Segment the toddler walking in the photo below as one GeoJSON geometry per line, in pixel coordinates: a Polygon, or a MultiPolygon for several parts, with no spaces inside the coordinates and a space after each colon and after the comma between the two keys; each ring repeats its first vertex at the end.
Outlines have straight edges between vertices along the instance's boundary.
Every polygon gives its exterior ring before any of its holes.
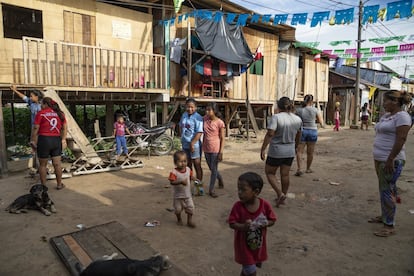
{"type": "Polygon", "coordinates": [[[173,203],[174,209],[177,219],[177,225],[183,225],[181,214],[183,209],[187,215],[187,226],[194,228],[195,224],[193,223],[192,218],[194,211],[194,204],[192,199],[191,190],[191,180],[196,180],[192,174],[192,170],[187,166],[187,156],[186,152],[182,151],[175,152],[173,157],[174,159],[175,168],[170,172],[169,179],[171,185],[173,185],[173,192],[174,196],[173,203]]]}
{"type": "Polygon", "coordinates": [[[126,126],[124,122],[124,119],[122,115],[117,115],[117,120],[114,124],[113,136],[115,136],[116,144],[116,158],[117,158],[121,155],[123,150],[125,155],[128,155],[128,150],[126,142],[125,133],[126,131],[130,136],[131,134],[129,130],[126,126]]]}
{"type": "Polygon", "coordinates": [[[241,276],[256,276],[256,267],[261,267],[263,261],[267,260],[266,235],[267,227],[272,226],[275,222],[277,218],[269,202],[263,199],[258,197],[263,187],[263,179],[257,174],[250,171],[239,176],[237,185],[238,187],[238,195],[240,200],[234,204],[228,219],[229,226],[234,230],[234,247],[235,261],[242,265],[242,269],[241,276]]]}

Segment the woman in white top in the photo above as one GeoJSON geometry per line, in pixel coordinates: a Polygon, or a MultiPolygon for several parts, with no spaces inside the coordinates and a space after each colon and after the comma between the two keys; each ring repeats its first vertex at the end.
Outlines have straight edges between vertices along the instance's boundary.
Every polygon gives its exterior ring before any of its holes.
{"type": "Polygon", "coordinates": [[[384,94],[383,106],[386,112],[380,119],[375,128],[376,134],[373,147],[373,154],[376,172],[378,178],[381,204],[381,216],[371,218],[369,222],[383,223],[383,228],[379,231],[373,233],[377,236],[387,237],[395,233],[394,226],[394,221],[396,209],[397,187],[396,182],[400,175],[405,163],[405,142],[411,126],[411,118],[409,114],[402,109],[403,105],[411,102],[411,97],[407,92],[401,91],[389,91],[384,94]]]}

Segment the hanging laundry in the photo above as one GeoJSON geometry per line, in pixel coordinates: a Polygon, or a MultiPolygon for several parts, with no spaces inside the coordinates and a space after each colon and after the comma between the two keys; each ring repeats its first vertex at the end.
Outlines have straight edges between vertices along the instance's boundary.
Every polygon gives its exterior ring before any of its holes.
{"type": "Polygon", "coordinates": [[[204,61],[204,68],[203,75],[208,76],[212,76],[212,65],[213,61],[211,59],[204,61]]]}
{"type": "Polygon", "coordinates": [[[220,62],[219,65],[219,75],[223,76],[226,75],[227,75],[227,63],[223,62],[220,62]]]}
{"type": "Polygon", "coordinates": [[[195,70],[198,74],[203,75],[204,73],[204,64],[200,62],[196,64],[195,69],[195,70]]]}
{"type": "Polygon", "coordinates": [[[220,76],[219,69],[219,63],[215,61],[214,60],[212,67],[212,75],[213,77],[217,77],[220,76]]]}
{"type": "Polygon", "coordinates": [[[182,48],[181,46],[186,42],[186,38],[181,39],[179,38],[175,38],[171,43],[170,56],[170,60],[178,64],[180,64],[180,62],[182,54],[182,48]]]}

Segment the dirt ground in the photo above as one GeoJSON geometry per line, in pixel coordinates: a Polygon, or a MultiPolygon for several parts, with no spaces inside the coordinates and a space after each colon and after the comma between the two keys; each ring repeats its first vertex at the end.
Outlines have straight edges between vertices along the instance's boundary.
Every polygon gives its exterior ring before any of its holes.
{"type": "MultiPolygon", "coordinates": [[[[242,172],[253,171],[264,176],[264,164],[258,157],[264,131],[260,137],[249,142],[230,139],[226,141],[224,162],[219,165],[225,181],[225,189],[217,190],[219,197],[214,199],[207,196],[195,197],[196,213],[194,217],[197,229],[175,225],[175,215],[165,209],[172,206],[172,192],[167,181],[168,174],[173,165],[171,156],[143,158],[146,167],[115,172],[73,177],[65,180],[66,188],[59,191],[55,190],[55,181],[49,181],[50,195],[57,205],[58,213],[47,217],[35,211],[19,215],[0,212],[0,275],[70,275],[49,243],[42,240],[42,236],[51,237],[75,231],[77,224],[83,224],[87,227],[117,220],[140,238],[146,241],[155,249],[169,256],[173,262],[191,275],[240,275],[240,266],[233,261],[233,233],[225,221],[233,204],[237,200],[236,179],[242,172]],[[153,219],[161,221],[161,225],[156,227],[144,227],[145,222],[153,219]]],[[[276,224],[268,230],[268,260],[259,271],[257,275],[414,275],[414,215],[408,211],[414,210],[414,141],[413,130],[410,131],[407,143],[407,163],[398,184],[401,191],[402,204],[397,205],[396,234],[388,238],[380,238],[373,235],[382,225],[366,223],[368,218],[378,215],[380,211],[377,182],[371,153],[374,134],[372,127],[369,131],[345,129],[335,133],[330,128],[321,130],[313,166],[315,172],[298,177],[294,176],[296,165],[292,165],[290,195],[287,204],[275,209],[278,219],[276,224]]],[[[33,181],[24,172],[0,179],[0,207],[4,208],[17,197],[26,193],[33,181]]],[[[261,197],[274,203],[275,194],[266,180],[261,197]]],[[[205,182],[210,178],[207,164],[203,162],[205,182]]]]}

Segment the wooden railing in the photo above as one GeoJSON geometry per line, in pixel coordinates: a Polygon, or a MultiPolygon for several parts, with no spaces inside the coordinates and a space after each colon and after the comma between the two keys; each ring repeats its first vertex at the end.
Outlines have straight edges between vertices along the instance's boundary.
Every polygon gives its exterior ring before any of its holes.
{"type": "Polygon", "coordinates": [[[46,85],[80,87],[88,87],[92,88],[101,87],[126,88],[149,89],[166,89],[166,58],[162,55],[128,51],[123,51],[92,46],[61,42],[51,41],[28,37],[23,37],[24,82],[28,85],[46,85]]]}

